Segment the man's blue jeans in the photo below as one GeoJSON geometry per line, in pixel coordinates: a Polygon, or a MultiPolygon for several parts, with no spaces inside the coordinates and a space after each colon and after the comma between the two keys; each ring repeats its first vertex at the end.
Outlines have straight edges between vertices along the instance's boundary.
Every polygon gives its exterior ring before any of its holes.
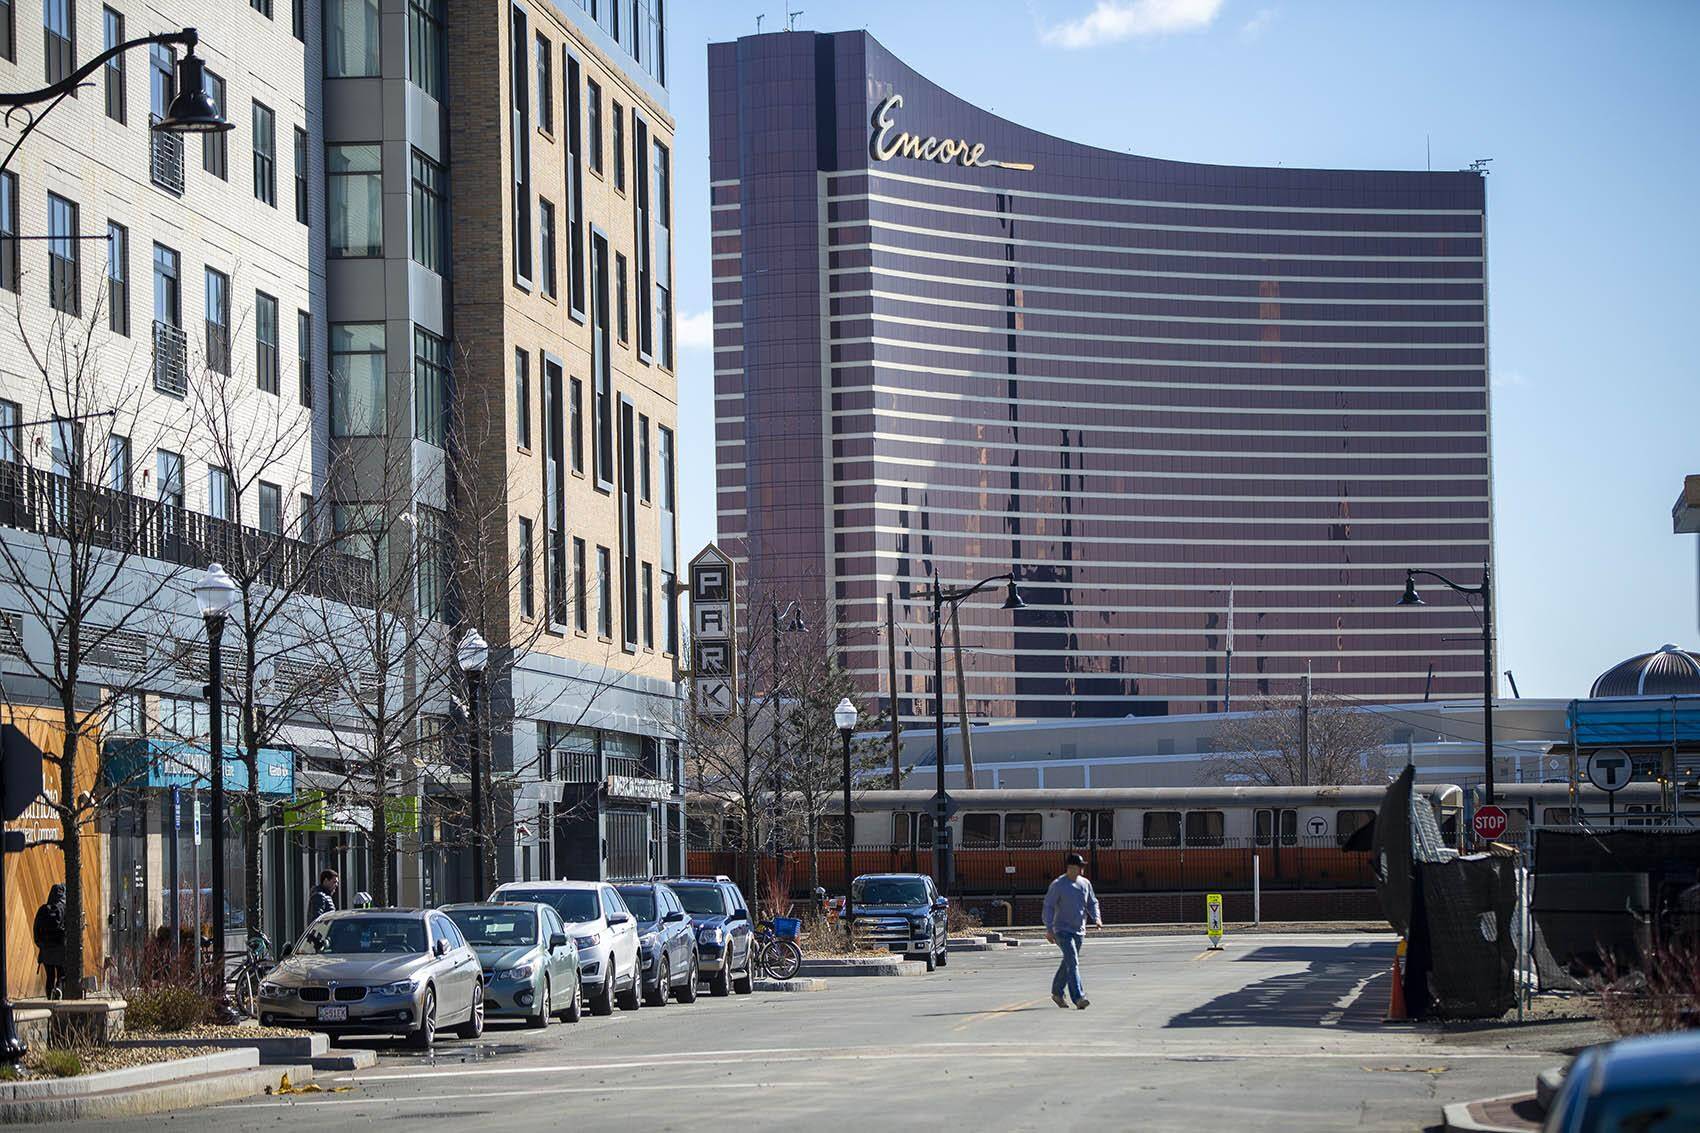
{"type": "Polygon", "coordinates": [[[1053,995],[1062,995],[1065,990],[1074,1001],[1078,1002],[1085,997],[1079,973],[1079,952],[1083,943],[1083,933],[1056,932],[1055,936],[1062,953],[1061,962],[1053,979],[1052,990],[1053,995]]]}

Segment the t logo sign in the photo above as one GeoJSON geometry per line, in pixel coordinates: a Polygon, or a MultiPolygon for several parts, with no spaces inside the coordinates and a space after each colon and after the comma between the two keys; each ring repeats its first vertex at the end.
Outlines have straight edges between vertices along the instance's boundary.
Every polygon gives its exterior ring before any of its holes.
{"type": "Polygon", "coordinates": [[[1608,792],[1616,792],[1629,784],[1634,776],[1633,762],[1628,753],[1619,749],[1603,749],[1593,753],[1588,762],[1588,777],[1594,785],[1608,792]]]}

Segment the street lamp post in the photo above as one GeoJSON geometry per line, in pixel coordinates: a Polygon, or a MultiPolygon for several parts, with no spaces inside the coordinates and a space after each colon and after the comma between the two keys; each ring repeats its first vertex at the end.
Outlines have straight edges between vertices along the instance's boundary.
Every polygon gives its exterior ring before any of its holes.
{"type": "Polygon", "coordinates": [[[25,123],[19,135],[0,161],[0,172],[5,170],[25,140],[53,110],[110,60],[134,48],[153,45],[182,46],[187,52],[177,65],[176,91],[164,117],[154,124],[152,129],[166,133],[201,133],[229,131],[233,125],[226,121],[205,91],[205,62],[194,53],[199,39],[195,28],[185,28],[180,31],[136,38],[107,49],[59,82],[36,90],[0,94],[0,106],[5,124],[10,126],[13,114],[22,110],[25,123]],[[29,108],[47,104],[39,113],[29,108]]]}
{"type": "Polygon", "coordinates": [[[468,629],[457,649],[457,661],[466,679],[468,699],[468,745],[475,885],[480,895],[475,899],[486,899],[494,889],[494,881],[488,869],[486,847],[487,828],[485,786],[478,713],[480,688],[489,657],[489,645],[476,629],[468,629]]]}
{"type": "Polygon", "coordinates": [[[779,820],[782,804],[781,797],[783,788],[782,753],[782,704],[780,680],[780,636],[782,632],[802,632],[806,629],[799,602],[793,598],[782,610],[775,601],[772,610],[771,663],[770,677],[773,701],[772,730],[773,760],[772,775],[774,798],[773,846],[776,869],[782,868],[779,820]]]}
{"type": "Polygon", "coordinates": [[[853,907],[852,895],[854,827],[851,793],[851,743],[853,730],[858,717],[858,710],[846,695],[834,709],[833,717],[842,739],[842,771],[843,819],[841,835],[845,892],[844,921],[847,937],[853,935],[852,917],[853,907]]]}
{"type": "Polygon", "coordinates": [[[1019,592],[1015,575],[1007,573],[984,579],[969,587],[949,588],[942,586],[935,575],[931,590],[932,616],[934,635],[934,703],[936,788],[934,798],[934,836],[936,881],[940,889],[948,892],[950,885],[951,851],[949,826],[950,800],[946,786],[945,763],[942,616],[945,605],[954,608],[995,582],[1008,582],[1006,598],[1001,608],[1005,610],[1022,610],[1026,605],[1019,592]]]}
{"type": "Polygon", "coordinates": [[[1494,738],[1493,710],[1494,706],[1494,655],[1491,575],[1489,565],[1483,563],[1481,581],[1477,586],[1462,585],[1435,571],[1415,568],[1407,568],[1404,592],[1396,604],[1402,606],[1414,606],[1425,604],[1415,588],[1415,577],[1421,575],[1433,578],[1459,594],[1480,596],[1482,600],[1482,648],[1484,775],[1484,800],[1489,806],[1495,803],[1494,738]]]}
{"type": "Polygon", "coordinates": [[[210,731],[209,771],[212,826],[212,868],[213,970],[219,982],[217,986],[222,999],[225,973],[225,819],[222,694],[222,636],[226,615],[240,597],[239,589],[220,563],[212,563],[193,591],[197,606],[205,622],[209,652],[209,682],[204,692],[209,703],[210,731]]]}

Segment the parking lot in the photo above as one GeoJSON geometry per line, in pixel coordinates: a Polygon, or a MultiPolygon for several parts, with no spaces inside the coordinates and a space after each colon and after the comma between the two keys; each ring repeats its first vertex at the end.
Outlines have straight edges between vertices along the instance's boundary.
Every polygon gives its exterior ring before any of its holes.
{"type": "MultiPolygon", "coordinates": [[[[1488,1043],[1454,1044],[1415,1027],[1382,1025],[1392,938],[1339,935],[1264,935],[1233,938],[1224,952],[1207,953],[1196,938],[1089,939],[1084,958],[1091,1009],[1060,1011],[1047,998],[1057,952],[1044,944],[953,956],[951,966],[927,977],[835,979],[823,993],[759,993],[625,1012],[534,1032],[495,1022],[478,1042],[443,1039],[431,1055],[383,1041],[378,1067],[360,1074],[321,1077],[326,1093],[266,1099],[171,1115],[172,1127],[190,1132],[274,1129],[280,1120],[331,1130],[419,1120],[507,1130],[630,1126],[682,1128],[711,1120],[761,1128],[866,1125],[906,1128],[936,1120],[978,1120],[988,1128],[1421,1129],[1438,1123],[1441,1103],[1521,1088],[1550,1055],[1488,1043]]],[[[141,1121],[100,1123],[102,1129],[141,1127],[141,1121]]]]}

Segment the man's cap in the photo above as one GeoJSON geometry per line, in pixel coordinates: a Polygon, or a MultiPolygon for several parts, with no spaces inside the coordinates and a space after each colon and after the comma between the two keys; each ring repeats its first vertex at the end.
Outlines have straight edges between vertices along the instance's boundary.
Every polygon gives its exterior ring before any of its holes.
{"type": "Polygon", "coordinates": [[[1082,855],[1077,852],[1070,852],[1065,859],[1065,865],[1079,866],[1083,868],[1086,863],[1082,855]]]}

